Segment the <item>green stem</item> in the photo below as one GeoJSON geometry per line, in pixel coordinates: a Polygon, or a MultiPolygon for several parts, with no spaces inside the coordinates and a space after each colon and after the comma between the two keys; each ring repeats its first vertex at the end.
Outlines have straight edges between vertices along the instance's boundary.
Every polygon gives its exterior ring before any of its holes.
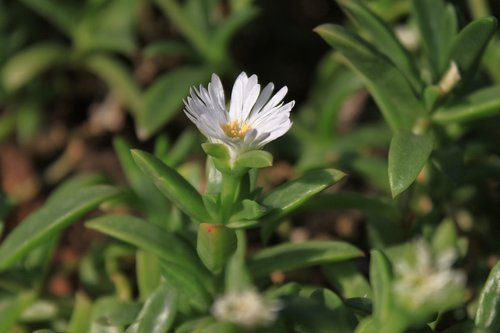
{"type": "Polygon", "coordinates": [[[221,224],[227,224],[231,215],[234,203],[237,197],[237,193],[241,177],[236,175],[228,174],[223,174],[221,193],[221,224]]]}
{"type": "Polygon", "coordinates": [[[194,24],[192,24],[179,5],[173,0],[156,0],[156,2],[160,7],[164,14],[169,17],[169,18],[184,35],[203,56],[210,60],[214,60],[215,55],[213,51],[207,34],[196,28],[194,24]]]}
{"type": "Polygon", "coordinates": [[[237,229],[239,230],[235,230],[235,231],[237,238],[237,249],[235,253],[235,257],[236,256],[244,262],[246,252],[247,244],[247,240],[245,231],[242,229],[237,229]]]}

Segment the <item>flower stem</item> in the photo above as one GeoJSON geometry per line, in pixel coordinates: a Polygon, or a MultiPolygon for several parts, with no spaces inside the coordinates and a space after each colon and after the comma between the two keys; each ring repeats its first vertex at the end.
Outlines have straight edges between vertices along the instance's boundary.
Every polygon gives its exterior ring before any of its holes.
{"type": "Polygon", "coordinates": [[[241,177],[235,175],[229,174],[223,174],[221,193],[221,224],[227,224],[231,215],[233,207],[237,194],[239,186],[239,182],[241,177]]]}

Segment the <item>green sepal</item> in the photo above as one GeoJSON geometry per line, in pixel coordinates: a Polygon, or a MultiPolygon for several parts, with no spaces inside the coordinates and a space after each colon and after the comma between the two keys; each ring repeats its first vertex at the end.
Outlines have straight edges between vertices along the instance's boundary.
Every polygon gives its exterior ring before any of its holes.
{"type": "Polygon", "coordinates": [[[215,224],[201,223],[198,228],[197,251],[200,258],[207,268],[212,272],[217,274],[220,273],[225,266],[230,256],[236,251],[237,243],[236,235],[234,231],[221,224],[215,224]]]}
{"type": "Polygon", "coordinates": [[[273,162],[273,156],[269,152],[261,150],[253,150],[246,152],[239,155],[235,162],[234,169],[242,169],[263,168],[272,166],[273,162]]]}
{"type": "Polygon", "coordinates": [[[223,144],[213,143],[202,143],[202,147],[206,154],[210,156],[214,164],[215,168],[221,172],[226,173],[230,173],[232,168],[231,165],[230,154],[229,150],[227,146],[223,144]]]}
{"type": "Polygon", "coordinates": [[[216,159],[229,159],[230,155],[229,150],[226,145],[217,143],[211,143],[207,142],[202,144],[202,147],[205,153],[216,159]]]}

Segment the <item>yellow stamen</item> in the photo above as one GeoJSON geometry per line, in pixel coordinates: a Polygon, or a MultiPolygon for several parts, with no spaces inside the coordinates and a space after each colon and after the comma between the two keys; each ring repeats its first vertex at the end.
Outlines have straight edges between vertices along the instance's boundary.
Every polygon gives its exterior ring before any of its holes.
{"type": "Polygon", "coordinates": [[[226,123],[222,125],[222,128],[225,134],[229,137],[234,138],[238,138],[243,139],[246,133],[250,128],[250,125],[246,122],[242,124],[238,121],[234,120],[226,123]]]}

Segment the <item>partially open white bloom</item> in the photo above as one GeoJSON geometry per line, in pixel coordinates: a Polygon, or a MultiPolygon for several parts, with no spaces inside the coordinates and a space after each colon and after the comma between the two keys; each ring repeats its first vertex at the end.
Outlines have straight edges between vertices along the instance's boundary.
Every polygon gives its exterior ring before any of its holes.
{"type": "Polygon", "coordinates": [[[436,257],[433,257],[431,250],[427,244],[422,239],[415,242],[415,260],[411,262],[404,260],[395,263],[396,280],[394,284],[394,291],[397,297],[402,300],[405,304],[411,308],[416,309],[421,306],[425,305],[429,306],[449,303],[453,297],[457,295],[457,290],[462,290],[465,284],[465,273],[451,268],[457,257],[456,251],[452,250],[447,251],[436,257]]]}
{"type": "Polygon", "coordinates": [[[231,322],[246,328],[252,328],[262,326],[267,326],[276,320],[279,303],[266,301],[258,292],[253,289],[250,289],[242,292],[234,292],[228,293],[222,296],[215,301],[212,307],[212,313],[218,320],[231,322]]]}
{"type": "Polygon", "coordinates": [[[284,104],[282,101],[287,92],[287,86],[283,87],[272,97],[274,86],[271,82],[261,90],[256,74],[249,77],[243,72],[238,76],[233,87],[229,110],[227,109],[222,84],[218,76],[214,73],[207,89],[200,85],[198,89],[194,88],[190,89],[190,95],[185,102],[185,112],[188,117],[207,138],[210,142],[226,144],[229,148],[233,159],[240,153],[261,148],[266,144],[286,133],[291,126],[290,112],[294,105],[294,101],[284,104]]]}

